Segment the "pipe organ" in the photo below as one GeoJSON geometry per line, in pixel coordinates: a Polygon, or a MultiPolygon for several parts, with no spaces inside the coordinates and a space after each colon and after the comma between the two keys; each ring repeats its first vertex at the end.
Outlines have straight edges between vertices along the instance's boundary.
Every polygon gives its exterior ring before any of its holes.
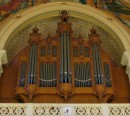
{"type": "Polygon", "coordinates": [[[114,91],[112,81],[113,76],[112,67],[113,65],[110,58],[105,53],[100,47],[101,41],[100,36],[96,29],[93,26],[88,37],[89,37],[89,41],[83,39],[81,35],[77,38],[72,36],[73,30],[72,32],[71,24],[68,19],[69,19],[67,11],[63,10],[60,15],[61,20],[58,24],[57,35],[52,38],[49,33],[46,39],[41,39],[39,31],[37,27],[33,28],[31,35],[30,33],[29,46],[29,56],[22,56],[20,60],[20,64],[19,69],[17,85],[16,90],[16,94],[26,101],[32,100],[38,96],[44,96],[51,95],[57,97],[57,99],[63,99],[62,103],[70,100],[75,99],[76,96],[81,95],[85,96],[90,95],[103,102],[107,102],[114,94],[114,91]]]}

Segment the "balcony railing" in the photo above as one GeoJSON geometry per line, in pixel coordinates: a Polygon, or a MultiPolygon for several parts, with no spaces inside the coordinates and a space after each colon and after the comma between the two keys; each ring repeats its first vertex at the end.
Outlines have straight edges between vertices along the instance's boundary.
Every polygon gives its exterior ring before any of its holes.
{"type": "Polygon", "coordinates": [[[29,103],[25,104],[0,104],[0,116],[130,116],[130,104],[34,104],[29,103]]]}

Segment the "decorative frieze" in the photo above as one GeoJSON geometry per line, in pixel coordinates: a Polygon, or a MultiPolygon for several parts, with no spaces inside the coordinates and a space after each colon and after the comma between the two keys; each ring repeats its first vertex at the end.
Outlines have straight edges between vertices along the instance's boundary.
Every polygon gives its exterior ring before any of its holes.
{"type": "Polygon", "coordinates": [[[130,116],[130,104],[34,104],[28,103],[26,104],[0,104],[0,115],[3,116],[130,116]]]}

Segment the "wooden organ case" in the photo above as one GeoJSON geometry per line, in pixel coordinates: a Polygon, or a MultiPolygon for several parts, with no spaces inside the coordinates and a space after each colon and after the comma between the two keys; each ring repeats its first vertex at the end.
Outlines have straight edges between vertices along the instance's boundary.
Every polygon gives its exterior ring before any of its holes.
{"type": "Polygon", "coordinates": [[[29,44],[30,42],[29,49],[29,56],[22,56],[20,62],[16,92],[17,96],[18,96],[25,102],[45,102],[56,103],[54,102],[61,103],[82,103],[97,102],[95,103],[102,102],[107,102],[114,96],[114,92],[112,79],[113,75],[112,68],[112,64],[111,60],[104,52],[100,47],[101,42],[100,37],[96,29],[92,28],[89,35],[89,41],[83,40],[81,36],[77,38],[72,37],[73,32],[71,28],[71,24],[68,20],[68,16],[67,11],[63,10],[60,17],[62,21],[58,23],[57,36],[53,37],[48,36],[46,39],[41,39],[40,36],[39,31],[37,27],[33,28],[32,32],[30,35],[29,44]]]}

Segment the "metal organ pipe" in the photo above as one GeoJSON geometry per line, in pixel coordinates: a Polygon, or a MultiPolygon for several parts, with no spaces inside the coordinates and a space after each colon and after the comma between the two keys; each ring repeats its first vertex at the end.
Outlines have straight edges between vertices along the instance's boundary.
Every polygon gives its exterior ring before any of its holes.
{"type": "Polygon", "coordinates": [[[93,59],[94,71],[95,83],[98,84],[103,84],[103,79],[102,66],[101,62],[100,49],[100,44],[99,46],[100,42],[99,36],[95,28],[93,28],[89,31],[92,33],[88,36],[90,37],[90,41],[92,45],[92,51],[93,57],[92,55],[93,59]]]}
{"type": "Polygon", "coordinates": [[[92,48],[93,55],[94,67],[95,71],[94,69],[94,74],[96,82],[96,84],[103,84],[103,79],[101,66],[100,53],[99,45],[96,44],[98,43],[93,43],[92,47],[93,49],[92,48]]]}
{"type": "Polygon", "coordinates": [[[64,43],[63,38],[63,34],[60,34],[60,71],[61,83],[65,82],[64,81],[64,76],[63,72],[64,68],[63,65],[64,67],[64,48],[63,50],[64,46],[63,48],[64,43]]]}
{"type": "Polygon", "coordinates": [[[69,37],[70,39],[70,35],[71,34],[67,33],[67,54],[68,52],[67,56],[68,56],[67,60],[67,64],[68,68],[67,66],[68,72],[68,82],[71,83],[72,82],[71,78],[72,80],[72,75],[71,71],[72,73],[71,69],[71,65],[70,58],[71,60],[70,53],[70,42],[69,37]]]}
{"type": "Polygon", "coordinates": [[[36,42],[32,42],[30,46],[30,56],[29,60],[30,58],[29,66],[28,79],[28,84],[35,84],[36,82],[36,75],[37,61],[37,56],[38,58],[37,54],[38,50],[37,49],[38,46],[36,42]]]}
{"type": "Polygon", "coordinates": [[[97,84],[98,83],[97,74],[98,76],[97,71],[97,66],[96,61],[95,54],[94,50],[95,52],[94,45],[92,45],[92,51],[93,57],[94,69],[94,76],[97,84]]]}
{"type": "Polygon", "coordinates": [[[97,69],[97,76],[98,84],[101,84],[100,80],[100,76],[99,65],[100,67],[99,60],[99,55],[97,51],[97,45],[98,44],[94,43],[94,50],[96,62],[95,62],[97,69]]]}
{"type": "Polygon", "coordinates": [[[68,55],[67,50],[67,43],[66,39],[67,41],[66,33],[62,34],[64,35],[63,38],[64,44],[63,42],[64,46],[63,44],[64,54],[64,82],[67,83],[68,83],[68,77],[67,64],[67,53],[68,55]]]}
{"type": "Polygon", "coordinates": [[[72,76],[71,69],[70,54],[70,34],[67,32],[63,32],[65,33],[61,33],[60,36],[60,71],[61,83],[71,83],[72,79],[71,80],[72,76]]]}
{"type": "Polygon", "coordinates": [[[100,72],[100,76],[102,84],[103,84],[103,75],[101,65],[101,59],[100,52],[100,48],[98,44],[98,48],[99,60],[100,65],[99,66],[100,72]]]}
{"type": "Polygon", "coordinates": [[[21,64],[20,75],[19,85],[20,87],[24,87],[25,85],[25,81],[26,71],[27,65],[25,61],[24,60],[21,64]]]}

